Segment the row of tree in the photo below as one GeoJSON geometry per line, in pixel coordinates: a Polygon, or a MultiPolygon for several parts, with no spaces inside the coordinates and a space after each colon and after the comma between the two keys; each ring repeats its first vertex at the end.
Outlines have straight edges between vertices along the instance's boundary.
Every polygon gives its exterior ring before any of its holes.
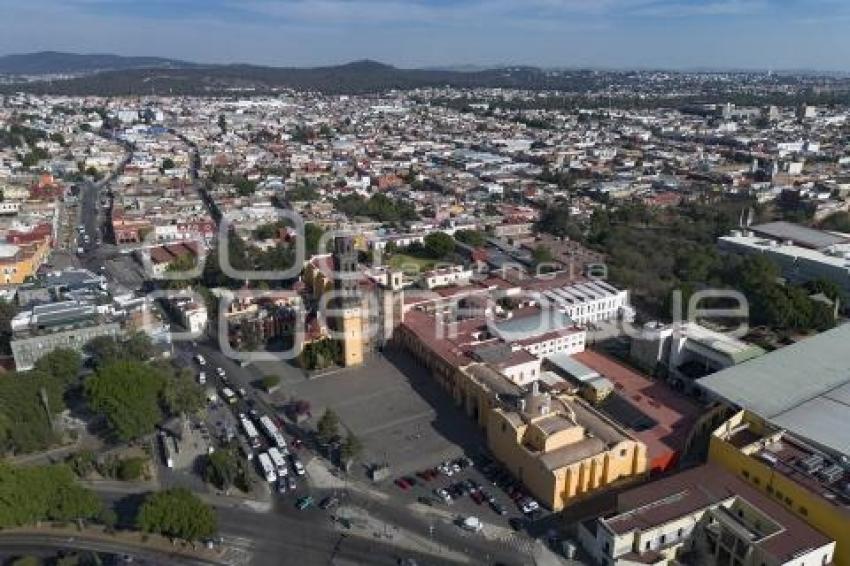
{"type": "Polygon", "coordinates": [[[334,203],[337,210],[344,213],[350,217],[367,217],[380,222],[394,222],[413,221],[419,218],[414,206],[409,202],[398,199],[394,200],[383,194],[379,193],[371,196],[368,200],[357,194],[346,195],[339,198],[334,203]]]}

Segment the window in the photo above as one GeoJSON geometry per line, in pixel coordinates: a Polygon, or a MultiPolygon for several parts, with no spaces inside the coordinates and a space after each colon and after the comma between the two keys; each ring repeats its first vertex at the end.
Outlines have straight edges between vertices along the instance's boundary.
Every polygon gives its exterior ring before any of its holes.
{"type": "Polygon", "coordinates": [[[754,477],[753,482],[756,485],[760,485],[760,479],[758,477],[754,477]]]}
{"type": "Polygon", "coordinates": [[[647,541],[645,544],[645,550],[650,550],[650,541],[647,541]]]}
{"type": "Polygon", "coordinates": [[[799,509],[800,514],[804,516],[806,516],[808,515],[808,511],[806,507],[802,506],[800,506],[799,509]]]}
{"type": "Polygon", "coordinates": [[[684,532],[683,528],[679,528],[677,532],[677,538],[681,539],[683,536],[683,532],[684,532]]]}
{"type": "Polygon", "coordinates": [[[773,485],[768,485],[766,488],[767,493],[771,495],[773,494],[774,490],[772,486],[773,485]]]}
{"type": "Polygon", "coordinates": [[[792,501],[790,497],[786,496],[785,496],[784,500],[786,505],[792,506],[792,501]]]}
{"type": "Polygon", "coordinates": [[[660,544],[663,545],[666,543],[666,535],[664,534],[662,534],[660,538],[660,544]]]}
{"type": "Polygon", "coordinates": [[[749,471],[747,470],[742,470],[742,472],[741,473],[744,478],[749,478],[750,476],[749,471]]]}

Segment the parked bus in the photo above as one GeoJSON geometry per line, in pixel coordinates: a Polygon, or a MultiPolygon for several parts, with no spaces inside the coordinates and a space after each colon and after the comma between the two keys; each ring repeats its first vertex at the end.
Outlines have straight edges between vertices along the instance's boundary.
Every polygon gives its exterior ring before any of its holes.
{"type": "Polygon", "coordinates": [[[259,434],[254,425],[245,415],[239,417],[244,432],[252,448],[259,448],[261,445],[259,434]]]}
{"type": "Polygon", "coordinates": [[[265,415],[259,419],[260,425],[269,439],[275,446],[281,450],[286,450],[286,443],[284,438],[277,427],[269,416],[265,415]]]}
{"type": "Polygon", "coordinates": [[[224,400],[229,404],[234,404],[238,401],[233,391],[229,387],[225,387],[221,389],[221,395],[224,400]]]}
{"type": "Polygon", "coordinates": [[[267,451],[276,469],[277,473],[279,477],[285,477],[288,473],[288,469],[286,461],[280,451],[276,447],[272,447],[267,451]]]}
{"type": "Polygon", "coordinates": [[[276,481],[277,477],[276,473],[275,468],[268,454],[266,453],[260,453],[258,459],[262,475],[264,476],[267,482],[272,483],[276,481]]]}
{"type": "Polygon", "coordinates": [[[285,438],[283,436],[279,431],[275,431],[271,438],[272,443],[284,454],[288,454],[285,438]]]}

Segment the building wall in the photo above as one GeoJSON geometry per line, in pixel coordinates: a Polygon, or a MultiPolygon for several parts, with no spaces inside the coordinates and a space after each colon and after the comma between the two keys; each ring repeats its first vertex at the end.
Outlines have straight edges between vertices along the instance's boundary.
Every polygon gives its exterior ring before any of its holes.
{"type": "Polygon", "coordinates": [[[343,341],[342,345],[343,363],[344,367],[357,366],[363,364],[363,348],[362,319],[360,309],[345,309],[342,318],[342,325],[343,341]]]}
{"type": "Polygon", "coordinates": [[[68,348],[81,352],[86,343],[99,336],[109,336],[118,337],[122,330],[117,322],[44,334],[25,338],[12,340],[11,347],[17,371],[31,370],[40,358],[59,348],[68,348]]]}
{"type": "MultiPolygon", "coordinates": [[[[763,462],[748,455],[716,435],[712,435],[709,447],[709,461],[719,464],[732,473],[744,478],[754,487],[784,506],[810,525],[836,541],[834,564],[838,566],[850,566],[850,527],[845,514],[818,494],[813,493],[763,462]]],[[[744,412],[740,412],[722,425],[721,429],[730,430],[744,422],[744,412]]],[[[751,426],[757,426],[757,421],[749,421],[751,426]]]]}
{"type": "Polygon", "coordinates": [[[0,276],[3,284],[12,285],[17,285],[22,283],[29,277],[33,276],[46,258],[50,250],[50,237],[47,236],[42,239],[28,244],[22,244],[17,254],[12,258],[0,262],[0,276]]]}
{"type": "MultiPolygon", "coordinates": [[[[507,413],[496,407],[487,420],[487,433],[488,447],[510,472],[522,482],[533,496],[550,509],[559,511],[579,498],[623,480],[636,477],[644,473],[646,465],[645,447],[636,441],[624,441],[603,452],[595,454],[564,467],[549,470],[539,458],[539,454],[529,451],[526,447],[529,436],[528,424],[523,423],[516,427],[512,421],[512,413],[507,413]]],[[[544,448],[548,452],[569,445],[567,435],[559,438],[548,438],[544,448]]]]}

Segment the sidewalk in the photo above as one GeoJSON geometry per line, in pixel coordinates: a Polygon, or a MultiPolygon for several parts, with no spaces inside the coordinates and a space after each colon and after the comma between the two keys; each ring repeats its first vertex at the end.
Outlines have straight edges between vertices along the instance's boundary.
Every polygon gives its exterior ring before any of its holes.
{"type": "Polygon", "coordinates": [[[435,541],[426,537],[421,536],[395,525],[391,525],[372,516],[365,510],[359,507],[343,505],[337,509],[336,516],[349,522],[351,528],[343,531],[353,535],[368,538],[385,539],[393,545],[413,551],[428,554],[456,562],[468,563],[472,561],[470,557],[464,554],[452,551],[435,541]]]}
{"type": "Polygon", "coordinates": [[[157,535],[127,531],[118,531],[111,534],[106,532],[100,527],[86,527],[81,530],[74,527],[58,527],[45,525],[38,527],[27,527],[4,529],[0,535],[0,541],[4,537],[24,536],[47,537],[57,537],[65,539],[69,542],[78,541],[87,541],[111,545],[130,553],[139,549],[170,555],[216,563],[221,563],[220,551],[208,549],[198,541],[193,549],[192,544],[184,541],[173,543],[167,538],[157,535]]]}

